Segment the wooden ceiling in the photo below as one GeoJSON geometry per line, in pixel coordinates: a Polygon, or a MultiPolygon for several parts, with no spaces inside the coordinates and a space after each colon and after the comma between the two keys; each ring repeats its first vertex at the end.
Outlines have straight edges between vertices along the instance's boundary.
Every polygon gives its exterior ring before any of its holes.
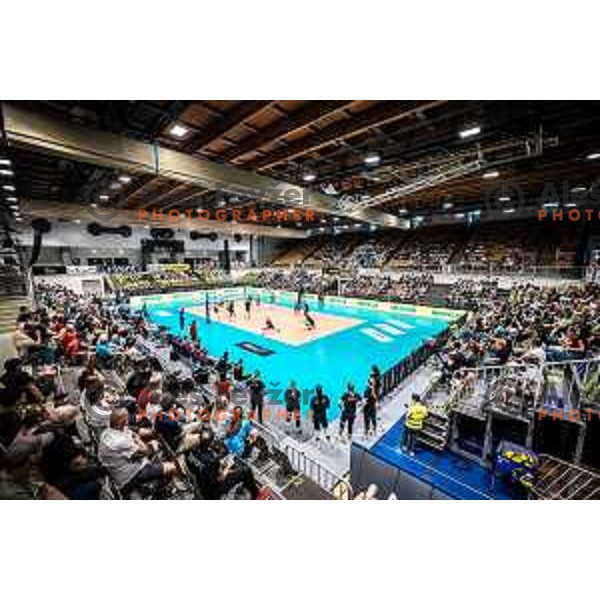
{"type": "MultiPolygon", "coordinates": [[[[233,101],[227,100],[179,101],[52,101],[15,103],[32,110],[55,116],[89,127],[113,132],[267,175],[323,191],[345,194],[358,201],[378,202],[377,208],[390,213],[442,210],[442,204],[450,202],[457,208],[481,205],[490,185],[518,186],[529,198],[541,193],[546,183],[590,186],[600,174],[600,162],[585,159],[591,152],[600,152],[600,102],[555,101],[385,101],[363,100],[301,101],[233,101]],[[467,165],[479,160],[479,167],[460,175],[446,176],[458,165],[467,165]],[[476,124],[482,128],[480,134],[463,140],[458,132],[476,124]],[[379,164],[365,165],[365,155],[375,152],[380,158],[379,164]],[[493,182],[482,177],[491,170],[497,170],[500,176],[493,182]],[[435,173],[446,174],[431,184],[423,185],[435,173]],[[185,134],[178,138],[170,131],[177,124],[185,134]],[[391,189],[399,189],[399,195],[388,198],[381,196],[391,189]],[[316,177],[308,183],[303,178],[308,172],[316,177]]],[[[213,193],[199,186],[146,175],[136,176],[124,184],[112,170],[47,156],[38,152],[10,149],[15,164],[18,195],[28,200],[87,202],[98,195],[124,194],[126,208],[160,205],[166,208],[210,207],[217,201],[213,193]]],[[[274,208],[247,198],[236,197],[230,200],[225,208],[274,208]]],[[[319,214],[316,227],[333,220],[319,214]]]]}

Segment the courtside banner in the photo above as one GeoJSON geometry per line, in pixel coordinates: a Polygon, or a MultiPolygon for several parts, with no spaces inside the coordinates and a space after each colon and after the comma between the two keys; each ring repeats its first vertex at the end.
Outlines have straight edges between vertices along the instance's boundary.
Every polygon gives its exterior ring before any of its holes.
{"type": "MultiPolygon", "coordinates": [[[[278,299],[296,301],[297,293],[285,291],[278,291],[246,286],[229,288],[219,288],[197,292],[183,292],[160,295],[140,296],[131,298],[131,307],[138,308],[145,304],[162,304],[180,301],[188,303],[192,301],[204,301],[207,296],[210,302],[239,299],[246,297],[258,297],[269,299],[273,296],[277,301],[278,299]]],[[[437,308],[427,306],[381,302],[373,300],[364,300],[334,296],[325,296],[325,304],[339,305],[357,308],[363,308],[385,312],[392,312],[436,319],[442,319],[446,321],[453,321],[463,316],[466,311],[437,308]]],[[[305,294],[303,299],[314,301],[318,298],[316,294],[305,294]]]]}

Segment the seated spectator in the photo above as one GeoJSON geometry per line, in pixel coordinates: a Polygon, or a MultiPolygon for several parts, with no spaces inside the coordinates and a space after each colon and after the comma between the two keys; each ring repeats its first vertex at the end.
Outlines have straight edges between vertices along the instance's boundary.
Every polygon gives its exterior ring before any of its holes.
{"type": "Polygon", "coordinates": [[[23,369],[23,364],[20,358],[13,358],[5,361],[4,366],[5,371],[0,378],[0,382],[4,387],[0,392],[0,404],[11,405],[16,403],[22,400],[26,402],[44,402],[44,396],[35,384],[33,377],[23,369]]]}
{"type": "Polygon", "coordinates": [[[200,492],[204,498],[214,500],[219,499],[239,484],[243,485],[253,499],[257,497],[259,490],[251,469],[230,455],[220,460],[211,447],[215,437],[211,430],[204,430],[200,436],[196,445],[187,456],[187,462],[197,481],[200,492]]]}
{"type": "Polygon", "coordinates": [[[232,415],[225,423],[225,434],[224,443],[228,450],[233,454],[241,456],[246,455],[249,449],[248,443],[251,441],[251,433],[252,429],[251,422],[244,417],[243,409],[239,406],[235,406],[232,415]]]}
{"type": "Polygon", "coordinates": [[[100,462],[120,489],[125,494],[148,482],[168,479],[174,475],[176,468],[174,464],[169,462],[152,462],[149,457],[153,452],[154,448],[149,444],[145,443],[138,435],[127,427],[129,416],[127,410],[120,408],[112,411],[110,418],[109,427],[102,432],[98,449],[98,455],[100,462]]]}

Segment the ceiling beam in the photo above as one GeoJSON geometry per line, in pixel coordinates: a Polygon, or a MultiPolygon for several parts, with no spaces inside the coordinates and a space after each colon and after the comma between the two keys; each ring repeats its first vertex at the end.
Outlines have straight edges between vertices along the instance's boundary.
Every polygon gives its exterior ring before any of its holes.
{"type": "Polygon", "coordinates": [[[187,183],[211,190],[219,190],[227,194],[256,198],[262,201],[277,203],[293,208],[340,215],[384,227],[405,228],[408,224],[407,220],[373,209],[353,210],[335,198],[313,190],[248,171],[232,165],[216,163],[207,159],[136,140],[108,132],[95,130],[19,108],[13,104],[4,102],[2,106],[6,136],[10,144],[26,148],[34,148],[56,156],[139,174],[151,174],[175,181],[187,183]]]}
{"type": "Polygon", "coordinates": [[[356,101],[341,101],[311,101],[305,106],[288,117],[283,118],[273,126],[269,126],[265,131],[249,136],[220,155],[223,160],[232,161],[250,152],[258,149],[283,137],[310,126],[324,117],[336,112],[343,110],[356,101]]]}
{"type": "Polygon", "coordinates": [[[217,117],[213,123],[203,132],[193,137],[181,146],[182,150],[189,153],[200,152],[212,143],[222,137],[245,121],[270,105],[274,101],[243,101],[222,117],[217,117]]]}
{"type": "Polygon", "coordinates": [[[367,132],[371,129],[393,122],[409,118],[419,113],[443,105],[447,101],[427,101],[421,102],[411,101],[409,102],[386,102],[359,113],[344,121],[327,126],[307,139],[301,139],[265,156],[247,163],[245,167],[258,170],[272,167],[281,163],[295,159],[335,143],[341,142],[367,132]]]}

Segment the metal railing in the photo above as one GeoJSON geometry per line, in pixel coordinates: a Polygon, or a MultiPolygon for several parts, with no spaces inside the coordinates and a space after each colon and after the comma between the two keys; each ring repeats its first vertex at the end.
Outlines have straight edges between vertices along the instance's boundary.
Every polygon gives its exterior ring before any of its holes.
{"type": "Polygon", "coordinates": [[[583,500],[600,499],[600,475],[595,472],[543,453],[540,457],[540,470],[542,474],[531,490],[530,499],[547,499],[551,500],[560,499],[583,500]]]}
{"type": "Polygon", "coordinates": [[[283,447],[293,469],[302,474],[318,485],[335,499],[340,499],[344,500],[353,498],[353,492],[351,484],[343,477],[341,477],[314,459],[310,457],[302,450],[296,447],[291,443],[284,441],[283,447]]]}

